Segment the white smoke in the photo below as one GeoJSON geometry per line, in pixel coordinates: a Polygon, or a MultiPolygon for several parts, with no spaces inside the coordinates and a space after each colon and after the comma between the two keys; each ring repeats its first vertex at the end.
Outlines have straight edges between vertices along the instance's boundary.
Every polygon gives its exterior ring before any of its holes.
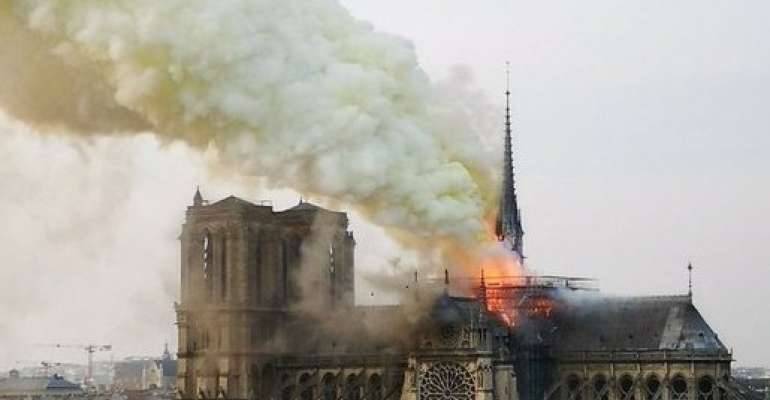
{"type": "Polygon", "coordinates": [[[334,0],[164,0],[82,0],[75,2],[48,0],[10,0],[0,6],[0,74],[14,85],[0,85],[0,106],[15,117],[41,130],[87,135],[111,131],[127,133],[148,129],[169,140],[182,140],[201,149],[214,145],[222,162],[244,174],[265,176],[274,187],[290,187],[300,192],[352,205],[368,218],[402,238],[478,240],[484,236],[484,222],[493,203],[489,165],[479,141],[479,124],[474,123],[461,99],[449,98],[421,70],[410,42],[377,31],[352,16],[334,0]]]}

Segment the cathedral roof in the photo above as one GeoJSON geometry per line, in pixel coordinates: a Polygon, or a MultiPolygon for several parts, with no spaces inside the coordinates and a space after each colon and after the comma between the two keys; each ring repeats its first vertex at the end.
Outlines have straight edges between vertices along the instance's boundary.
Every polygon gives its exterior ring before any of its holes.
{"type": "Polygon", "coordinates": [[[309,202],[303,201],[300,202],[300,203],[295,206],[290,208],[285,211],[316,211],[320,210],[329,211],[319,206],[309,202]]]}
{"type": "Polygon", "coordinates": [[[553,340],[554,348],[559,351],[681,350],[720,352],[727,352],[726,348],[693,304],[689,296],[641,297],[611,297],[597,296],[596,298],[584,299],[558,315],[553,340]]]}
{"type": "Polygon", "coordinates": [[[210,207],[259,207],[259,205],[253,203],[232,195],[211,204],[210,207]]]}

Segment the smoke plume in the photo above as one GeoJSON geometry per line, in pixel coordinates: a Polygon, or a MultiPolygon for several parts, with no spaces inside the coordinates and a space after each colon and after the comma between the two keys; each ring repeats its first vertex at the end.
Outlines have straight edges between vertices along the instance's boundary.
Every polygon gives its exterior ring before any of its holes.
{"type": "Polygon", "coordinates": [[[334,0],[236,0],[216,2],[201,0],[84,0],[75,2],[15,0],[0,4],[0,107],[17,119],[43,132],[66,132],[73,135],[128,134],[151,131],[167,141],[180,140],[200,149],[215,148],[221,162],[242,174],[266,177],[273,187],[289,187],[306,194],[351,205],[404,242],[431,241],[476,242],[485,236],[484,222],[494,201],[489,164],[479,141],[479,125],[470,119],[463,99],[449,98],[420,68],[410,42],[379,32],[353,17],[334,0]]]}

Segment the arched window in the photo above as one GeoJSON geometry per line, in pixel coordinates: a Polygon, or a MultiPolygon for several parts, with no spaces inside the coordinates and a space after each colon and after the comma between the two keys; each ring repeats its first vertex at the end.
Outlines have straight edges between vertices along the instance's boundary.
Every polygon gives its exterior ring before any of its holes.
{"type": "Polygon", "coordinates": [[[368,391],[367,400],[382,400],[383,394],[382,380],[379,374],[374,374],[370,376],[367,389],[368,391]]]}
{"type": "Polygon", "coordinates": [[[567,393],[567,398],[570,400],[583,400],[582,391],[582,383],[580,378],[576,374],[572,374],[567,377],[566,381],[567,393]]]}
{"type": "Polygon", "coordinates": [[[592,398],[596,400],[609,400],[609,387],[607,378],[603,374],[599,374],[593,377],[592,388],[593,393],[592,398]]]}
{"type": "Polygon", "coordinates": [[[330,373],[324,375],[322,382],[323,387],[322,392],[322,400],[337,400],[337,394],[336,379],[334,375],[330,373]]]}
{"type": "Polygon", "coordinates": [[[626,374],[621,376],[618,382],[618,389],[620,400],[635,400],[634,389],[634,379],[630,375],[626,374]]]}
{"type": "Polygon", "coordinates": [[[649,376],[646,380],[645,385],[645,400],[659,400],[662,396],[661,384],[659,378],[654,374],[649,376]]]}
{"type": "Polygon", "coordinates": [[[715,393],[716,385],[714,379],[709,376],[704,376],[699,379],[698,384],[698,400],[715,400],[715,393]]]}
{"type": "Polygon", "coordinates": [[[202,273],[207,300],[211,298],[213,289],[213,282],[212,278],[213,268],[213,263],[214,245],[211,233],[207,230],[203,233],[202,244],[202,273]]]}
{"type": "Polygon", "coordinates": [[[303,400],[314,400],[314,387],[310,381],[311,377],[307,372],[301,375],[299,382],[301,390],[300,399],[303,400]]]}
{"type": "Polygon", "coordinates": [[[688,400],[688,386],[687,382],[683,376],[677,375],[672,379],[671,384],[671,400],[688,400]]]}
{"type": "Polygon", "coordinates": [[[220,274],[220,283],[221,299],[223,302],[226,300],[228,288],[228,263],[227,256],[228,258],[227,249],[227,239],[224,237],[227,235],[223,235],[221,242],[222,249],[221,250],[220,274]]]}
{"type": "Polygon", "coordinates": [[[349,374],[346,380],[345,391],[346,396],[345,397],[346,400],[360,400],[361,396],[361,389],[358,380],[357,375],[353,374],[349,374]]]}

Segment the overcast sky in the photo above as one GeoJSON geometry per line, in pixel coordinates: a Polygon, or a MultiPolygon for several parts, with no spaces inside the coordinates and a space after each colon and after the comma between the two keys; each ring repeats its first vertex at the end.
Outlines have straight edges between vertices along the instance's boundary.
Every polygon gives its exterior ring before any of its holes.
{"type": "MultiPolygon", "coordinates": [[[[411,39],[427,73],[439,79],[455,64],[467,65],[490,100],[503,106],[504,61],[511,61],[517,178],[529,264],[542,273],[597,277],[604,292],[639,295],[687,293],[687,261],[694,264],[695,303],[723,341],[734,349],[738,365],[770,365],[770,317],[767,312],[770,293],[770,159],[766,156],[770,143],[770,42],[767,37],[770,3],[759,1],[532,2],[492,0],[463,1],[457,0],[343,0],[352,13],[382,30],[411,39]]],[[[174,240],[196,182],[204,185],[204,194],[213,198],[234,192],[248,199],[273,198],[280,207],[296,201],[292,194],[248,190],[237,177],[216,175],[204,169],[201,156],[180,145],[162,147],[150,136],[76,144],[60,138],[39,137],[10,122],[0,121],[1,218],[7,229],[0,231],[4,263],[0,273],[0,299],[5,317],[0,324],[0,367],[15,366],[15,360],[85,359],[84,355],[38,347],[39,343],[113,342],[117,356],[160,353],[164,341],[175,342],[172,302],[178,290],[178,243],[174,240]]],[[[382,243],[377,229],[353,219],[359,243],[382,243]]],[[[393,248],[363,245],[378,254],[359,256],[361,268],[377,269],[376,256],[386,257],[393,248]]]]}

